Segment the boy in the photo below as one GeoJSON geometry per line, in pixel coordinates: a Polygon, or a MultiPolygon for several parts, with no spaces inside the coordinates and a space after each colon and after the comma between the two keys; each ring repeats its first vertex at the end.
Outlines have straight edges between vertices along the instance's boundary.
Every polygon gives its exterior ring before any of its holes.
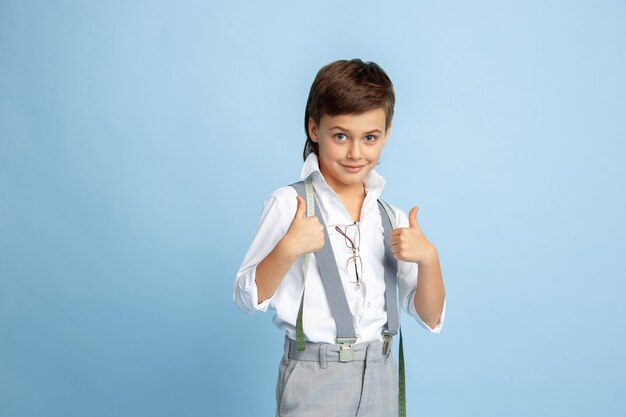
{"type": "Polygon", "coordinates": [[[374,63],[354,59],[332,62],[319,71],[311,88],[305,112],[305,161],[301,175],[310,185],[314,198],[305,203],[305,185],[299,184],[278,189],[267,200],[253,241],[237,274],[234,289],[234,301],[244,312],[275,310],[274,324],[286,332],[284,354],[280,366],[276,390],[277,416],[396,416],[398,412],[398,374],[388,345],[397,328],[396,290],[404,310],[434,334],[440,332],[445,313],[445,294],[437,250],[422,234],[416,217],[418,209],[414,207],[407,217],[401,210],[391,207],[389,217],[378,200],[386,181],[374,170],[390,132],[395,98],[392,83],[384,71],[374,63]],[[305,216],[307,208],[315,202],[315,216],[305,216]],[[303,333],[306,343],[295,342],[303,333]],[[401,226],[391,231],[390,221],[401,226]],[[306,262],[306,253],[315,253],[306,262]]]}

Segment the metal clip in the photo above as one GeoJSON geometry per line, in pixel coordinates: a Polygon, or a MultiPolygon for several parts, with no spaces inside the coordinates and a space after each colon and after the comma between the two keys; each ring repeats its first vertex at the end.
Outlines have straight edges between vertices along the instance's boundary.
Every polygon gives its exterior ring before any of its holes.
{"type": "Polygon", "coordinates": [[[392,337],[396,335],[398,333],[393,331],[387,330],[383,330],[383,355],[388,356],[390,352],[391,348],[391,343],[392,337]]]}
{"type": "Polygon", "coordinates": [[[356,337],[352,338],[336,338],[337,343],[340,347],[339,356],[339,362],[351,362],[354,357],[354,353],[352,349],[353,343],[354,345],[356,341],[356,337]]]}

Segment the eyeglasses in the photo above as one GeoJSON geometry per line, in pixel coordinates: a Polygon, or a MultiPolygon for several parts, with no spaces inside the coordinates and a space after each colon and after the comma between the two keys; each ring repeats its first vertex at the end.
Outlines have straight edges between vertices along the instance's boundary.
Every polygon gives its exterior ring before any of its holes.
{"type": "Polygon", "coordinates": [[[359,253],[360,237],[360,229],[358,224],[354,223],[345,227],[343,230],[338,226],[334,228],[345,238],[345,244],[352,252],[352,256],[348,258],[347,263],[348,271],[354,271],[353,274],[355,280],[350,282],[355,284],[355,288],[359,290],[362,277],[362,261],[359,253]]]}

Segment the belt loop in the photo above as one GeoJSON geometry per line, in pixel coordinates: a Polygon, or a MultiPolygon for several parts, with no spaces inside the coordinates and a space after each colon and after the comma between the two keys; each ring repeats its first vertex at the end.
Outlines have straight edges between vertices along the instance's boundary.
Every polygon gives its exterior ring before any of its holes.
{"type": "Polygon", "coordinates": [[[320,368],[322,369],[326,369],[327,365],[326,358],[326,347],[327,347],[325,343],[321,343],[323,344],[320,344],[319,355],[320,353],[320,368]]]}
{"type": "Polygon", "coordinates": [[[287,365],[289,356],[291,340],[288,336],[285,336],[284,350],[283,361],[285,365],[286,363],[287,365]]]}

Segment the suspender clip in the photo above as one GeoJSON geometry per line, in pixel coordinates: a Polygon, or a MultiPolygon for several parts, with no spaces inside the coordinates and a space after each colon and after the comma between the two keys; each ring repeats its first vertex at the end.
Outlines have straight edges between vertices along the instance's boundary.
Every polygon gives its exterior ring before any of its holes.
{"type": "Polygon", "coordinates": [[[353,353],[352,347],[356,342],[357,338],[355,337],[350,338],[336,338],[337,343],[340,347],[339,356],[339,362],[350,362],[353,360],[353,356],[354,352],[353,353]]]}
{"type": "Polygon", "coordinates": [[[392,337],[396,335],[397,333],[396,331],[386,330],[387,329],[383,330],[383,354],[387,356],[389,355],[391,348],[391,343],[392,337]]]}

